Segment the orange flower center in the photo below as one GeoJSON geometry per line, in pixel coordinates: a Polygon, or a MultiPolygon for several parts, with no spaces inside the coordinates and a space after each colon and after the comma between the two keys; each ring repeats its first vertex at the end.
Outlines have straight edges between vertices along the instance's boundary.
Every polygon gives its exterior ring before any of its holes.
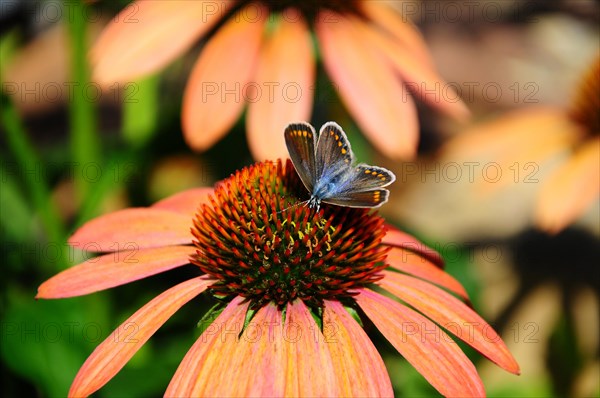
{"type": "Polygon", "coordinates": [[[571,119],[583,126],[585,130],[589,135],[596,136],[600,134],[600,58],[597,58],[582,79],[575,96],[570,112],[571,119]]]}
{"type": "Polygon", "coordinates": [[[385,260],[388,249],[380,244],[385,233],[384,220],[376,214],[365,210],[326,205],[317,213],[303,202],[309,197],[308,192],[299,179],[289,159],[284,166],[280,161],[259,163],[241,170],[217,185],[210,204],[204,204],[197,214],[192,231],[198,251],[191,261],[216,280],[211,288],[215,296],[226,297],[243,296],[252,301],[253,308],[259,308],[271,301],[281,306],[298,298],[313,308],[321,307],[324,299],[342,299],[351,297],[355,290],[381,279],[380,271],[386,267],[385,260]]]}
{"type": "Polygon", "coordinates": [[[360,8],[357,1],[349,0],[262,0],[258,1],[254,0],[240,0],[240,6],[242,7],[249,3],[262,3],[273,12],[283,12],[287,9],[294,8],[300,11],[305,17],[309,21],[313,20],[320,10],[326,9],[342,13],[360,13],[360,8]]]}

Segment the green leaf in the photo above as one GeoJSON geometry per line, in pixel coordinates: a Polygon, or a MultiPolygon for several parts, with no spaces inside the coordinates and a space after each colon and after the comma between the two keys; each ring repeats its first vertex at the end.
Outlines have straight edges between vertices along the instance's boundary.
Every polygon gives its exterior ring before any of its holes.
{"type": "Polygon", "coordinates": [[[110,332],[104,315],[103,304],[92,298],[72,300],[49,301],[43,300],[36,301],[32,298],[15,298],[18,293],[11,292],[9,296],[14,298],[1,323],[1,335],[2,341],[0,352],[4,363],[16,373],[33,382],[43,390],[45,396],[66,396],[71,383],[79,368],[95,346],[101,342],[110,332]]]}
{"type": "Polygon", "coordinates": [[[201,318],[197,324],[200,336],[205,331],[224,310],[226,306],[222,303],[217,303],[201,318]]]}

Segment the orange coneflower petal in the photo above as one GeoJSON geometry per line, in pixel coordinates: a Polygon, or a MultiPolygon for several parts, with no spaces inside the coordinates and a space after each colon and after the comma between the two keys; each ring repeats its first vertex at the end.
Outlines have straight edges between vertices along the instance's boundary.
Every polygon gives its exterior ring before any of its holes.
{"type": "Polygon", "coordinates": [[[214,188],[194,188],[173,195],[159,201],[152,205],[152,207],[181,213],[189,217],[195,217],[199,207],[202,203],[209,203],[208,196],[214,192],[214,188]]]}
{"type": "Polygon", "coordinates": [[[92,49],[91,56],[94,67],[93,78],[102,83],[108,83],[133,79],[157,71],[189,48],[197,39],[211,28],[228,10],[234,2],[227,2],[171,0],[167,1],[136,1],[120,12],[105,29],[92,49]]]}
{"type": "Polygon", "coordinates": [[[496,160],[515,153],[523,148],[535,147],[540,141],[544,141],[549,133],[562,135],[567,125],[567,120],[563,112],[560,108],[536,106],[513,111],[501,117],[477,125],[462,133],[445,145],[443,149],[443,155],[456,159],[483,160],[496,160]]]}
{"type": "Polygon", "coordinates": [[[291,121],[304,121],[309,119],[311,113],[314,94],[311,89],[314,78],[314,59],[312,42],[307,26],[299,12],[287,9],[285,18],[279,19],[261,53],[256,75],[256,87],[248,108],[247,125],[249,146],[254,158],[259,160],[289,157],[282,132],[291,121]]]}
{"type": "Polygon", "coordinates": [[[385,289],[415,308],[434,321],[479,351],[501,367],[512,373],[519,374],[519,366],[498,334],[481,317],[465,304],[456,298],[431,284],[412,277],[394,272],[384,271],[385,277],[378,283],[385,289]]]}
{"type": "Polygon", "coordinates": [[[432,283],[436,284],[445,288],[456,294],[465,300],[469,300],[468,294],[462,285],[454,278],[426,259],[418,256],[414,253],[403,249],[396,248],[392,248],[387,255],[387,261],[391,267],[398,270],[426,280],[432,283]]]}
{"type": "Polygon", "coordinates": [[[78,265],[72,267],[52,277],[40,286],[36,298],[62,298],[83,295],[121,285],[169,270],[176,267],[189,263],[190,256],[196,253],[196,248],[192,246],[171,246],[148,249],[123,251],[107,254],[100,257],[90,259],[78,265]]]}
{"type": "Polygon", "coordinates": [[[268,12],[263,6],[251,4],[230,19],[207,43],[194,67],[184,93],[182,115],[184,136],[188,144],[193,148],[199,150],[207,149],[223,136],[241,114],[251,86],[250,81],[253,75],[258,57],[264,26],[268,12]],[[250,20],[249,15],[257,17],[250,20]]]}
{"type": "Polygon", "coordinates": [[[485,393],[482,383],[474,366],[453,340],[435,324],[415,311],[393,300],[364,288],[355,298],[361,308],[386,338],[429,382],[434,387],[443,395],[454,397],[483,397],[485,393]]]}
{"type": "Polygon", "coordinates": [[[359,2],[363,10],[372,22],[378,25],[395,37],[395,39],[410,51],[412,56],[419,60],[424,66],[428,67],[432,65],[431,57],[426,43],[421,34],[406,15],[402,15],[397,11],[385,4],[375,1],[359,2]]]}
{"type": "Polygon", "coordinates": [[[591,139],[575,152],[570,160],[557,171],[543,186],[539,194],[538,205],[536,213],[536,221],[541,228],[554,233],[558,232],[581,215],[600,194],[600,136],[591,139]]]}
{"type": "Polygon", "coordinates": [[[358,32],[352,22],[339,14],[324,11],[318,18],[316,29],[321,47],[324,64],[336,86],[342,99],[364,132],[381,152],[391,157],[408,159],[414,156],[418,140],[418,120],[413,100],[391,68],[381,55],[374,52],[370,43],[358,32]]]}
{"type": "Polygon", "coordinates": [[[286,356],[284,347],[283,314],[274,304],[268,304],[257,312],[245,329],[236,344],[235,353],[228,357],[222,357],[212,370],[212,380],[206,381],[207,388],[202,391],[202,396],[237,396],[241,397],[252,396],[275,397],[285,395],[285,360],[286,356]]]}
{"type": "Polygon", "coordinates": [[[476,173],[474,181],[481,194],[490,194],[503,188],[512,183],[528,183],[535,182],[535,172],[541,163],[580,140],[582,135],[581,129],[567,118],[565,112],[558,108],[537,106],[514,111],[490,121],[482,123],[471,128],[450,141],[443,149],[445,157],[454,161],[467,160],[471,162],[477,161],[481,163],[492,162],[507,172],[490,182],[485,177],[485,173],[476,173]]]}
{"type": "Polygon", "coordinates": [[[286,368],[286,396],[341,396],[342,392],[337,382],[337,374],[339,370],[334,368],[330,352],[322,334],[305,304],[300,299],[288,304],[287,309],[284,329],[287,333],[284,343],[287,363],[286,368]]]}
{"type": "Polygon", "coordinates": [[[454,88],[443,80],[438,74],[409,52],[384,33],[377,31],[355,17],[352,21],[365,38],[370,43],[381,52],[400,75],[409,90],[417,94],[420,100],[457,119],[464,120],[469,116],[470,112],[454,88]]]}
{"type": "Polygon", "coordinates": [[[388,225],[388,230],[382,240],[382,243],[392,246],[396,246],[419,255],[425,258],[442,269],[444,268],[444,261],[440,254],[417,239],[410,235],[394,228],[388,225]]]}
{"type": "Polygon", "coordinates": [[[193,222],[190,218],[179,213],[160,209],[146,208],[129,208],[101,216],[87,222],[72,235],[68,241],[71,246],[90,252],[109,252],[184,244],[192,243],[190,228],[193,222]]]}
{"type": "MultiPolygon", "coordinates": [[[[207,328],[190,349],[182,360],[165,393],[165,397],[180,397],[205,396],[204,391],[221,375],[213,370],[220,368],[220,362],[229,358],[234,354],[238,344],[238,337],[241,332],[249,303],[243,303],[244,299],[239,296],[234,298],[218,317],[207,328]]],[[[229,368],[230,372],[235,370],[229,368]]]]}
{"type": "Polygon", "coordinates": [[[372,342],[362,328],[348,313],[338,301],[325,301],[325,306],[323,316],[324,339],[329,347],[341,388],[341,396],[393,397],[393,390],[389,376],[382,359],[372,342]]]}
{"type": "Polygon", "coordinates": [[[112,378],[156,331],[162,325],[182,306],[201,293],[213,282],[203,277],[198,277],[179,284],[159,295],[140,309],[122,324],[96,348],[80,369],[69,391],[69,396],[74,397],[87,396],[98,390],[112,378]]]}

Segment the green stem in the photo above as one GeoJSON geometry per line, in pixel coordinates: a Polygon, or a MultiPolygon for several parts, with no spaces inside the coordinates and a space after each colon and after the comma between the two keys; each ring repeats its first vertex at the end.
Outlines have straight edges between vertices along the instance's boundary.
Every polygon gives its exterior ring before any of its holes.
{"type": "MultiPolygon", "coordinates": [[[[90,14],[85,12],[86,6],[82,1],[69,1],[69,11],[65,18],[69,29],[71,41],[71,72],[73,88],[70,97],[69,109],[70,113],[71,143],[72,158],[78,168],[82,170],[91,165],[95,168],[100,167],[100,143],[96,130],[96,118],[94,104],[101,97],[100,87],[96,84],[90,82],[90,74],[87,62],[87,31],[86,16],[90,14]]],[[[76,190],[80,203],[90,192],[89,184],[84,173],[76,173],[75,182],[76,190]]]]}
{"type": "MultiPolygon", "coordinates": [[[[27,189],[35,207],[40,213],[40,218],[47,235],[48,241],[57,244],[61,249],[65,247],[66,238],[65,229],[58,212],[52,200],[46,179],[46,174],[41,170],[42,164],[28,138],[25,129],[12,101],[3,94],[0,99],[2,123],[6,132],[6,141],[11,152],[15,158],[27,189]]],[[[63,255],[57,261],[57,267],[64,269],[69,265],[67,258],[63,255]]]]}
{"type": "Polygon", "coordinates": [[[158,75],[152,75],[134,82],[125,84],[125,88],[123,104],[123,136],[128,143],[135,148],[139,148],[147,144],[157,130],[159,110],[159,90],[160,80],[158,75]]]}

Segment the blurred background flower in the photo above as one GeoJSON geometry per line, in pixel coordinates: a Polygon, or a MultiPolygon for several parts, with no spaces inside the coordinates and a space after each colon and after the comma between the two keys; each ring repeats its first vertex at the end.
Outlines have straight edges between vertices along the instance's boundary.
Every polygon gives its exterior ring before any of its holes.
{"type": "Polygon", "coordinates": [[[600,193],[600,184],[594,184],[600,177],[600,58],[596,58],[582,78],[578,88],[571,94],[572,100],[570,106],[566,108],[531,106],[511,112],[496,119],[479,124],[459,135],[444,146],[440,156],[461,164],[476,159],[486,159],[493,169],[473,175],[472,196],[491,195],[509,185],[519,183],[521,179],[526,183],[534,183],[538,189],[533,218],[534,223],[548,232],[555,233],[572,223],[596,202],[600,193]],[[547,176],[539,180],[538,171],[553,160],[561,164],[551,166],[547,176]]]}
{"type": "Polygon", "coordinates": [[[160,70],[205,35],[209,37],[193,69],[185,90],[182,109],[182,125],[186,140],[193,149],[206,150],[230,130],[248,103],[246,119],[249,146],[255,159],[269,159],[286,156],[286,150],[280,133],[291,120],[310,120],[315,96],[323,95],[315,81],[315,56],[309,27],[314,27],[324,65],[334,84],[334,88],[364,133],[382,153],[395,158],[412,158],[418,144],[418,121],[413,96],[454,117],[465,118],[469,113],[452,86],[448,86],[436,72],[419,31],[400,13],[383,2],[337,1],[312,2],[242,1],[215,2],[211,1],[141,1],[132,3],[111,21],[93,48],[94,78],[107,86],[128,81],[160,70]],[[429,95],[438,92],[444,95],[429,95]]]}

